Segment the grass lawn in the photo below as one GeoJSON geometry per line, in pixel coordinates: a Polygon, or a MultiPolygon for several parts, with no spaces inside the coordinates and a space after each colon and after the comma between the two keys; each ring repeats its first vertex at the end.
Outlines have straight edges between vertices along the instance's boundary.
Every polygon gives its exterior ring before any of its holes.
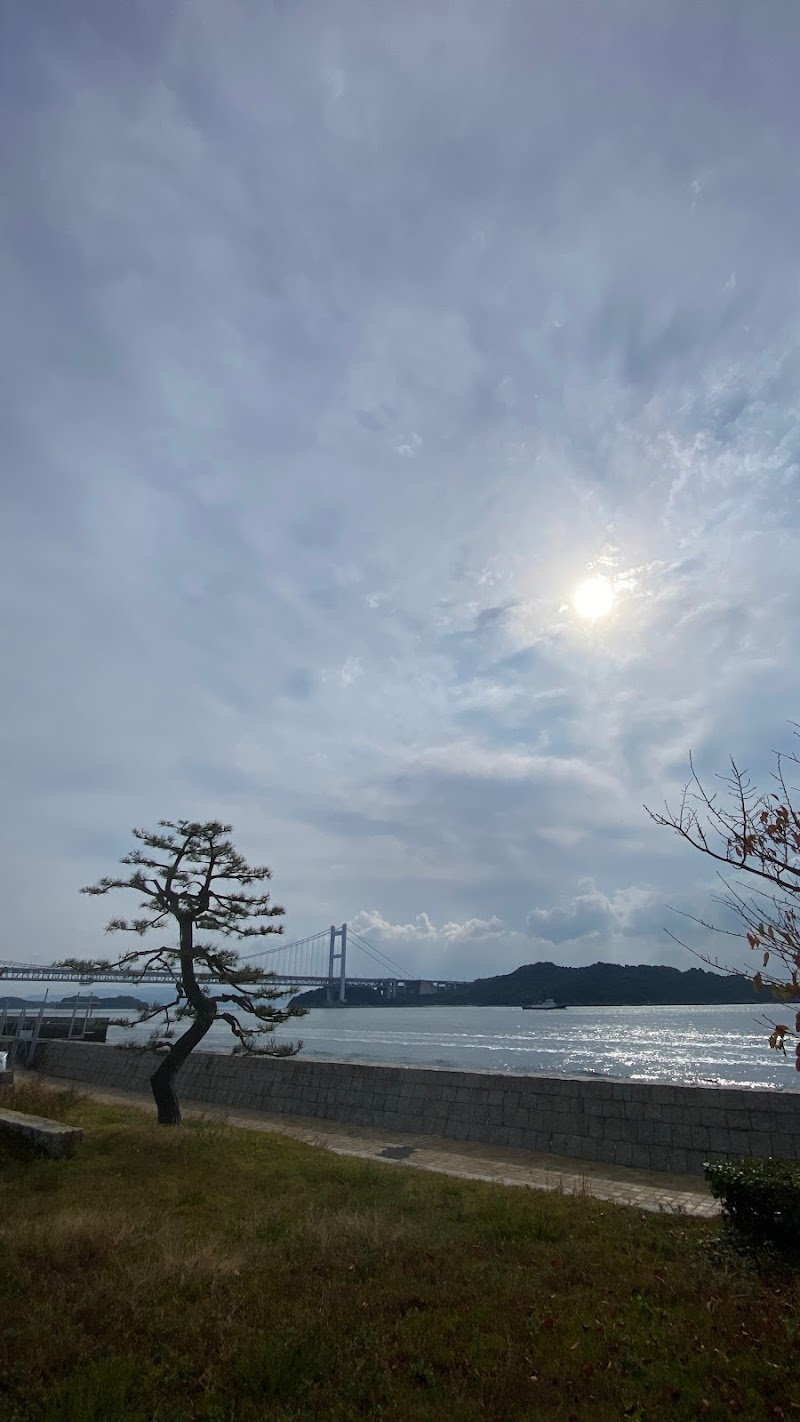
{"type": "Polygon", "coordinates": [[[0,1418],[5,1422],[240,1422],[362,1418],[505,1422],[509,1419],[765,1419],[800,1418],[800,1285],[791,1273],[756,1264],[718,1246],[719,1224],[639,1212],[598,1202],[450,1179],[404,1168],[343,1159],[285,1138],[193,1121],[178,1130],[160,1128],[138,1113],[96,1104],[81,1096],[30,1086],[0,1092],[0,1104],[85,1126],[87,1139],[75,1161],[51,1162],[0,1144],[0,1418]]]}

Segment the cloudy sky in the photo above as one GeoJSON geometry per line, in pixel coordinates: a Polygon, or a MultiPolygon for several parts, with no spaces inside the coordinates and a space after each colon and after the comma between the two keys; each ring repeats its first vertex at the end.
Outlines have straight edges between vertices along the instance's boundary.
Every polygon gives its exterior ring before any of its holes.
{"type": "Polygon", "coordinates": [[[290,940],[346,919],[413,973],[473,975],[536,960],[693,963],[665,937],[669,903],[707,910],[712,870],[644,815],[683,779],[689,748],[711,773],[733,752],[760,775],[798,713],[799,348],[798,31],[796,0],[729,0],[398,3],[307,0],[42,0],[0,7],[1,329],[2,838],[3,959],[109,951],[101,930],[112,905],[76,894],[128,849],[130,826],[178,816],[230,819],[244,851],[271,865],[290,940]]]}

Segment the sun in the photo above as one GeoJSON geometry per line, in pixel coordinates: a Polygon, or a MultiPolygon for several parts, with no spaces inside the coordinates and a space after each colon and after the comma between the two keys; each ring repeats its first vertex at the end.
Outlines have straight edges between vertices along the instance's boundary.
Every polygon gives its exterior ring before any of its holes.
{"type": "Polygon", "coordinates": [[[573,596],[573,605],[577,613],[586,620],[595,621],[607,615],[614,604],[614,592],[610,581],[602,575],[588,577],[577,588],[573,596]]]}

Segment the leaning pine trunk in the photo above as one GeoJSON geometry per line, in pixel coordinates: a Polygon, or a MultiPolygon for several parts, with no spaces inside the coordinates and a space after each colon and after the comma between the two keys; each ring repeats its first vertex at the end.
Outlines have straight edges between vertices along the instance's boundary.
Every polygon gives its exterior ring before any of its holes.
{"type": "Polygon", "coordinates": [[[205,1036],[213,1023],[215,1014],[204,1014],[197,1016],[189,1028],[171,1047],[149,1080],[157,1108],[159,1124],[176,1126],[181,1124],[181,1115],[179,1103],[174,1087],[174,1080],[180,1068],[191,1052],[205,1036]]]}

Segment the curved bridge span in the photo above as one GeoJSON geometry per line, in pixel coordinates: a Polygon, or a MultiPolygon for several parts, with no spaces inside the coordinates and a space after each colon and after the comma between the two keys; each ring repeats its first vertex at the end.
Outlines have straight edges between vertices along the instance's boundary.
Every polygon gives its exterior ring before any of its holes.
{"type": "MultiPolygon", "coordinates": [[[[386,999],[423,997],[445,993],[462,985],[458,980],[424,979],[413,977],[346,924],[333,926],[310,937],[242,958],[242,962],[268,973],[273,986],[296,990],[302,988],[326,988],[329,1001],[347,1002],[347,987],[368,986],[386,999]]],[[[133,967],[126,969],[95,969],[90,972],[81,972],[52,964],[0,961],[0,981],[10,981],[121,985],[166,984],[174,981],[173,975],[163,970],[138,971],[133,967]]],[[[197,973],[198,981],[212,983],[220,980],[210,973],[197,973]]]]}

